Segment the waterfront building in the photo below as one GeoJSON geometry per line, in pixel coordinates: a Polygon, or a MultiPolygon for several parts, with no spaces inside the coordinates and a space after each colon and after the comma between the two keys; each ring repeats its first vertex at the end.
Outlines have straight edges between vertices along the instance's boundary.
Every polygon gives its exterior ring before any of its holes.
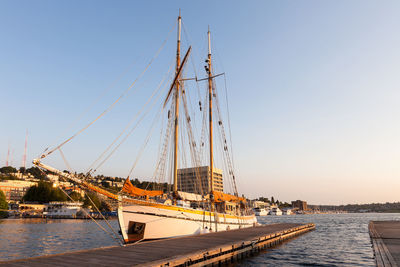
{"type": "Polygon", "coordinates": [[[0,188],[4,193],[6,197],[6,200],[12,202],[18,202],[22,200],[22,198],[30,187],[35,185],[37,184],[36,182],[17,180],[6,180],[4,181],[0,181],[0,188]]]}
{"type": "Polygon", "coordinates": [[[51,202],[44,205],[46,206],[43,211],[43,215],[50,218],[76,218],[79,213],[83,213],[82,209],[83,203],[79,202],[51,202]]]}
{"type": "Polygon", "coordinates": [[[113,181],[112,184],[113,187],[121,187],[122,188],[124,184],[125,181],[119,181],[121,182],[117,181],[113,181]]]}
{"type": "Polygon", "coordinates": [[[252,207],[255,208],[263,208],[261,209],[269,208],[270,206],[270,204],[266,202],[257,200],[253,200],[255,201],[252,201],[252,207]]]}
{"type": "MultiPolygon", "coordinates": [[[[201,189],[198,187],[202,187],[203,193],[207,193],[211,191],[210,170],[209,166],[202,166],[200,167],[177,169],[178,179],[178,191],[181,191],[191,193],[201,193],[201,189]]],[[[222,170],[213,167],[214,189],[216,191],[223,192],[223,183],[222,170]]]]}
{"type": "Polygon", "coordinates": [[[292,205],[293,209],[297,209],[303,211],[304,211],[308,210],[307,203],[306,201],[298,200],[294,201],[292,201],[292,205]]]}
{"type": "Polygon", "coordinates": [[[45,205],[44,204],[34,203],[20,203],[18,206],[18,210],[23,211],[27,211],[34,210],[32,211],[42,212],[45,207],[45,205]]]}

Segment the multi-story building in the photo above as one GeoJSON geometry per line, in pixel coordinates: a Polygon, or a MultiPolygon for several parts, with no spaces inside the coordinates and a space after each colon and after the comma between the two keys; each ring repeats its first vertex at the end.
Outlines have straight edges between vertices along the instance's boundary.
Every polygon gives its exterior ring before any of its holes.
{"type": "Polygon", "coordinates": [[[11,201],[13,202],[20,201],[23,199],[22,198],[30,187],[37,184],[36,182],[27,181],[15,180],[6,180],[0,182],[0,189],[4,192],[7,201],[11,201]]]}
{"type": "MultiPolygon", "coordinates": [[[[193,193],[197,193],[198,194],[203,193],[205,194],[211,192],[211,187],[210,174],[211,174],[209,166],[202,166],[200,167],[186,168],[182,169],[178,169],[178,191],[193,193]]],[[[222,170],[215,168],[213,170],[213,181],[214,187],[213,185],[215,191],[223,192],[223,183],[222,170]]]]}
{"type": "Polygon", "coordinates": [[[292,206],[295,210],[296,209],[304,211],[308,210],[307,203],[306,201],[298,200],[294,201],[292,201],[292,206]]]}

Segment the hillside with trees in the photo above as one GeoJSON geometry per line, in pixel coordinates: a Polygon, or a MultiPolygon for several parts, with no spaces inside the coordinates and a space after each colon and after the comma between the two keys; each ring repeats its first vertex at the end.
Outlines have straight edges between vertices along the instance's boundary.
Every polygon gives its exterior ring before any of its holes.
{"type": "Polygon", "coordinates": [[[48,203],[52,201],[67,201],[67,197],[66,196],[59,188],[54,188],[51,183],[41,181],[36,185],[30,187],[23,198],[24,203],[25,202],[29,202],[48,203]]]}
{"type": "Polygon", "coordinates": [[[6,211],[8,208],[8,204],[7,204],[5,195],[3,191],[1,189],[0,191],[0,218],[4,218],[7,217],[7,211],[6,211]]]}

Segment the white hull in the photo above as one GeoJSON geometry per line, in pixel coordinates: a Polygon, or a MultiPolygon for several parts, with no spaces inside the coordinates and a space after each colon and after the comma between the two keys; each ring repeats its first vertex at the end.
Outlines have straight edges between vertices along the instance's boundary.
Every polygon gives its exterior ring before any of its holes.
{"type": "Polygon", "coordinates": [[[255,215],[258,216],[267,216],[269,212],[265,210],[261,210],[259,211],[255,211],[255,215]]]}
{"type": "Polygon", "coordinates": [[[258,223],[254,215],[238,217],[226,214],[216,213],[216,214],[205,211],[175,206],[171,206],[153,203],[149,205],[129,204],[121,205],[118,211],[118,217],[122,234],[126,243],[142,240],[168,238],[205,233],[210,232],[223,231],[237,229],[247,227],[251,227],[258,223]]]}
{"type": "Polygon", "coordinates": [[[269,214],[271,215],[280,216],[282,215],[282,211],[278,209],[279,210],[271,210],[269,214]]]}
{"type": "Polygon", "coordinates": [[[282,214],[282,212],[278,213],[280,212],[274,212],[269,215],[277,216],[281,216],[282,214]]]}

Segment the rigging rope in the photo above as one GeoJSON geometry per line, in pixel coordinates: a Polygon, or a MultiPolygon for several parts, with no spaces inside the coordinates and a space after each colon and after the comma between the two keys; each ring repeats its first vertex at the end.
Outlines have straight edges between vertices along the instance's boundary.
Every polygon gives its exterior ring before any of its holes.
{"type": "Polygon", "coordinates": [[[99,209],[88,194],[86,194],[87,197],[90,201],[97,211],[101,216],[111,230],[118,239],[120,239],[119,236],[112,227],[99,209]]]}
{"type": "MultiPolygon", "coordinates": [[[[151,101],[154,97],[159,91],[166,78],[167,78],[171,70],[173,65],[170,65],[170,67],[166,74],[154,91],[148,100],[138,112],[129,122],[123,130],[113,141],[103,152],[89,167],[87,173],[89,173],[93,170],[99,169],[99,165],[97,168],[93,169],[100,159],[104,157],[104,156],[111,148],[121,137],[125,132],[133,123],[145,109],[146,107],[151,101]]],[[[140,121],[138,121],[134,128],[138,125],[140,121]]]]}
{"type": "MultiPolygon", "coordinates": [[[[142,116],[134,126],[125,136],[121,141],[121,142],[117,144],[113,150],[105,157],[103,161],[101,161],[98,165],[93,171],[93,173],[99,169],[114,153],[127,139],[133,132],[139,124],[145,117],[149,111],[154,105],[156,103],[152,103],[154,104],[147,110],[145,114],[142,115],[142,116]]],[[[160,98],[160,95],[159,96],[160,98]]]]}
{"type": "MultiPolygon", "coordinates": [[[[112,233],[109,232],[96,221],[85,209],[82,209],[87,216],[93,221],[95,222],[97,226],[101,229],[107,234],[111,236],[111,238],[117,240],[118,243],[122,246],[123,246],[123,243],[121,239],[117,234],[117,236],[113,236],[112,233]]],[[[59,187],[62,192],[71,200],[76,204],[77,204],[77,202],[69,196],[67,192],[66,192],[60,187],[59,187]]],[[[116,234],[112,228],[110,229],[116,234]]],[[[110,228],[112,226],[108,224],[110,228]]],[[[95,205],[94,206],[97,208],[95,205]]]]}
{"type": "Polygon", "coordinates": [[[41,155],[41,158],[45,158],[56,150],[64,145],[80,134],[88,128],[107,113],[108,112],[129,92],[136,83],[147,71],[150,66],[153,62],[158,56],[164,47],[171,34],[172,30],[175,28],[175,24],[170,31],[167,37],[163,42],[161,46],[157,51],[155,55],[149,62],[145,68],[142,72],[125,91],[113,102],[111,106],[110,106],[91,122],[84,127],[69,138],[53,149],[46,153],[41,155]]]}
{"type": "Polygon", "coordinates": [[[230,142],[232,162],[233,169],[235,168],[234,165],[234,160],[233,145],[231,129],[230,114],[230,112],[228,98],[227,88],[226,77],[225,72],[224,74],[224,78],[225,92],[226,104],[227,108],[228,126],[230,142]]]}
{"type": "Polygon", "coordinates": [[[64,161],[64,162],[69,170],[70,172],[72,169],[70,165],[66,159],[64,154],[61,149],[60,147],[59,149],[58,149],[60,153],[62,158],[64,161]]]}
{"type": "MultiPolygon", "coordinates": [[[[189,34],[187,33],[186,28],[183,22],[182,21],[183,31],[184,29],[184,34],[189,43],[193,43],[193,44],[195,43],[190,41],[192,40],[189,38],[189,34]]],[[[190,59],[192,64],[195,75],[196,80],[198,76],[197,74],[197,71],[194,63],[193,56],[190,59]]],[[[198,99],[201,99],[200,94],[201,96],[200,92],[200,89],[198,83],[196,83],[197,90],[198,94],[198,99]]],[[[195,50],[194,52],[197,56],[199,58],[197,53],[195,50]]],[[[192,45],[193,47],[195,46],[193,45],[192,45]]]]}
{"type": "MultiPolygon", "coordinates": [[[[162,107],[161,107],[153,122],[151,127],[149,131],[147,136],[146,137],[145,142],[141,148],[141,149],[138,154],[128,174],[127,178],[128,180],[133,171],[136,166],[139,159],[144,151],[144,150],[147,145],[151,135],[154,129],[155,123],[159,117],[162,112],[162,107]]],[[[147,187],[146,188],[147,190],[147,187]]]]}
{"type": "MultiPolygon", "coordinates": [[[[228,175],[232,175],[233,188],[232,188],[235,195],[238,196],[238,195],[235,178],[231,161],[230,153],[228,149],[228,147],[226,143],[226,137],[223,123],[219,124],[221,144],[223,153],[224,154],[226,155],[223,157],[226,162],[228,170],[228,175]]],[[[222,122],[222,116],[220,108],[220,106],[217,95],[217,93],[215,90],[214,95],[216,106],[217,114],[219,122],[222,122]]]]}
{"type": "MultiPolygon", "coordinates": [[[[87,193],[86,195],[92,204],[96,209],[102,217],[108,226],[114,234],[117,239],[120,239],[118,234],[117,234],[109,223],[108,221],[103,215],[93,201],[87,193]]],[[[60,147],[59,150],[59,151],[67,167],[71,174],[73,173],[73,170],[66,159],[65,155],[64,154],[61,149],[60,147]]],[[[67,197],[71,199],[76,203],[61,187],[60,185],[59,187],[67,196],[67,197]]],[[[122,243],[121,244],[122,246],[122,243]]]]}
{"type": "Polygon", "coordinates": [[[99,101],[105,94],[107,92],[113,88],[117,83],[119,81],[127,74],[129,70],[131,70],[136,63],[137,60],[134,60],[136,61],[131,64],[130,64],[126,70],[122,72],[122,74],[113,81],[109,86],[105,88],[95,100],[79,115],[77,117],[65,130],[63,135],[61,136],[65,136],[67,134],[68,130],[72,128],[77,122],[83,118],[83,116],[91,110],[95,104],[99,102],[99,101]]]}
{"type": "MultiPolygon", "coordinates": [[[[111,236],[111,238],[117,240],[118,243],[122,246],[123,246],[123,242],[121,238],[115,233],[112,228],[111,229],[114,233],[116,235],[114,236],[98,223],[85,209],[82,209],[82,210],[92,221],[96,223],[97,226],[101,229],[107,234],[111,236]]],[[[57,187],[74,203],[77,204],[79,203],[73,199],[61,186],[57,187]]],[[[47,175],[40,167],[39,170],[43,173],[41,174],[47,175]]],[[[68,171],[72,172],[72,168],[68,171]]],[[[109,227],[111,227],[112,226],[110,224],[109,227]]],[[[64,159],[66,158],[64,157],[63,157],[64,159]]],[[[60,151],[62,154],[61,150],[60,151]]]]}
{"type": "Polygon", "coordinates": [[[189,114],[188,106],[186,96],[186,94],[182,94],[183,104],[186,117],[185,118],[187,132],[189,140],[189,148],[192,162],[195,168],[196,183],[194,183],[195,187],[197,187],[197,193],[204,194],[204,188],[203,188],[201,179],[199,171],[200,163],[199,155],[195,140],[192,129],[191,124],[191,120],[189,114]]]}

